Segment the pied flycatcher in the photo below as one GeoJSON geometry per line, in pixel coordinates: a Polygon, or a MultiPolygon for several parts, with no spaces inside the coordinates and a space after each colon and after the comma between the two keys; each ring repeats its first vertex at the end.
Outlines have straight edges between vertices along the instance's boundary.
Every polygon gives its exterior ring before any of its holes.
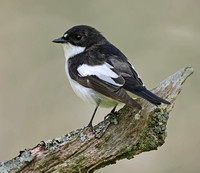
{"type": "Polygon", "coordinates": [[[117,48],[113,45],[98,31],[94,28],[86,25],[79,25],[73,27],[65,32],[63,36],[57,39],[53,40],[54,43],[60,43],[63,45],[65,57],[66,58],[65,69],[71,85],[75,93],[85,101],[96,105],[96,108],[88,125],[94,133],[94,130],[92,124],[93,119],[95,115],[96,111],[99,106],[104,107],[114,107],[111,112],[114,113],[116,107],[119,102],[121,102],[132,107],[136,109],[141,109],[141,106],[127,94],[127,90],[132,93],[145,99],[155,105],[160,105],[161,103],[170,104],[169,102],[157,96],[148,90],[147,90],[142,81],[140,77],[137,73],[132,65],[128,61],[125,55],[117,48]]]}

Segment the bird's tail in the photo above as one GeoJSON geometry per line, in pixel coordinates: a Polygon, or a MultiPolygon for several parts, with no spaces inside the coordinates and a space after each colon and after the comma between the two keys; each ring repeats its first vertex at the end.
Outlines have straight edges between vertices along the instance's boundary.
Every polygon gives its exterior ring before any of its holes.
{"type": "Polygon", "coordinates": [[[150,91],[145,88],[146,87],[141,86],[137,87],[131,88],[132,87],[124,88],[136,95],[141,97],[145,99],[151,103],[156,105],[160,105],[162,103],[169,104],[171,103],[167,101],[154,94],[150,91]]]}
{"type": "Polygon", "coordinates": [[[147,89],[143,89],[145,90],[135,93],[136,94],[141,97],[147,100],[153,104],[158,105],[162,104],[161,103],[169,104],[171,103],[159,97],[148,90],[147,89]]]}

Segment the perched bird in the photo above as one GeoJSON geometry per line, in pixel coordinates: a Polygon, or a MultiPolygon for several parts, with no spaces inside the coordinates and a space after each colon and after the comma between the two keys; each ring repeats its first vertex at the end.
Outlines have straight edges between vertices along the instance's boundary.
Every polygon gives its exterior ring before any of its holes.
{"type": "Polygon", "coordinates": [[[66,60],[65,67],[66,73],[69,79],[71,85],[75,93],[85,101],[96,105],[94,112],[88,125],[94,133],[92,122],[98,107],[114,107],[111,112],[114,112],[116,107],[119,102],[121,102],[132,107],[136,109],[141,109],[141,106],[133,99],[127,94],[127,90],[132,93],[145,99],[155,105],[160,105],[161,103],[170,104],[169,102],[157,96],[148,90],[147,90],[142,81],[140,77],[137,73],[132,65],[128,61],[125,55],[117,48],[113,45],[98,31],[94,28],[90,26],[84,25],[79,25],[73,27],[65,32],[63,36],[57,39],[53,40],[54,43],[61,43],[64,49],[64,53],[66,60]]]}

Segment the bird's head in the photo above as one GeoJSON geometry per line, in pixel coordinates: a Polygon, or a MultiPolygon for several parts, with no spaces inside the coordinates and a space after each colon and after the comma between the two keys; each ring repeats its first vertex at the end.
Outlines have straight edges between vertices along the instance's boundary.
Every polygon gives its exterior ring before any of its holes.
{"type": "Polygon", "coordinates": [[[85,25],[77,25],[79,26],[75,26],[65,32],[62,37],[61,37],[52,41],[55,43],[68,44],[70,44],[69,43],[74,46],[76,46],[88,48],[92,46],[92,45],[96,45],[105,43],[106,39],[101,35],[99,31],[98,32],[95,28],[85,25]]]}

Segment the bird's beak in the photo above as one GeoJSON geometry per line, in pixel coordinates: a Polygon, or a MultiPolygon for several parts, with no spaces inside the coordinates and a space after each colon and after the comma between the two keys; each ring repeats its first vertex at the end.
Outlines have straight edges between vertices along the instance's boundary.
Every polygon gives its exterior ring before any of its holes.
{"type": "Polygon", "coordinates": [[[66,43],[66,40],[61,37],[59,38],[54,40],[51,42],[58,43],[66,43]]]}

